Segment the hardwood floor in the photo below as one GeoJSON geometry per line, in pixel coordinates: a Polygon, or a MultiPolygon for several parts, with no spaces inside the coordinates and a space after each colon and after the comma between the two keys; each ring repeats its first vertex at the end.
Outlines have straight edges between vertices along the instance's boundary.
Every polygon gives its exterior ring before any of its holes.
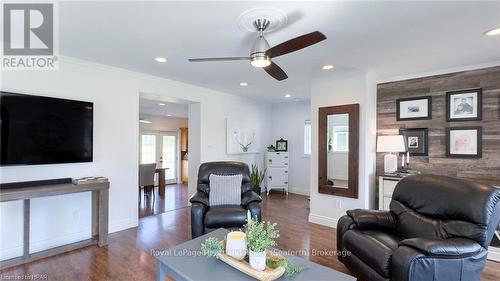
{"type": "Polygon", "coordinates": [[[188,197],[187,190],[188,186],[185,184],[170,184],[165,186],[165,196],[159,196],[158,192],[158,188],[154,188],[155,196],[154,196],[149,192],[145,193],[143,189],[140,194],[141,198],[139,206],[139,218],[155,215],[181,208],[187,207],[188,197]]]}
{"type": "MultiPolygon", "coordinates": [[[[111,234],[109,238],[109,246],[102,248],[92,246],[9,269],[0,272],[0,279],[13,279],[13,276],[34,276],[43,277],[46,273],[48,277],[42,280],[155,280],[156,261],[149,252],[153,249],[166,249],[190,239],[190,208],[180,208],[157,215],[140,218],[139,227],[111,234]]],[[[263,208],[263,219],[279,223],[281,236],[278,241],[278,247],[282,249],[299,250],[325,250],[321,253],[326,253],[330,250],[335,250],[336,241],[334,229],[308,222],[309,204],[307,197],[293,194],[285,195],[278,193],[273,193],[267,199],[264,195],[263,208]]],[[[348,270],[333,256],[318,254],[306,258],[321,264],[349,274],[348,270]]],[[[500,263],[488,261],[482,280],[492,281],[500,279],[500,263]]]]}

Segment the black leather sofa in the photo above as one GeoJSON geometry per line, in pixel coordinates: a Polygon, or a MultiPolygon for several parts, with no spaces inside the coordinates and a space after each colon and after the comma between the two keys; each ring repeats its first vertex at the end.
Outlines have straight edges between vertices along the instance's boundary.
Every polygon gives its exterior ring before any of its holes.
{"type": "Polygon", "coordinates": [[[191,210],[191,223],[192,239],[219,228],[234,229],[239,229],[246,223],[247,215],[247,210],[250,210],[252,217],[256,217],[260,222],[261,218],[261,197],[252,190],[249,168],[247,164],[239,162],[210,162],[201,164],[198,174],[197,192],[191,196],[190,201],[192,203],[191,210]],[[232,175],[243,174],[241,189],[241,205],[227,205],[212,207],[209,206],[209,195],[210,191],[209,178],[211,174],[222,175],[232,175]]]}
{"type": "Polygon", "coordinates": [[[426,281],[439,280],[468,281],[479,280],[486,261],[487,250],[500,219],[500,189],[486,185],[443,176],[431,175],[415,175],[404,178],[396,186],[390,206],[390,211],[360,210],[351,210],[338,220],[337,235],[337,249],[351,252],[344,256],[339,256],[339,260],[346,265],[359,280],[401,280],[426,281]]]}

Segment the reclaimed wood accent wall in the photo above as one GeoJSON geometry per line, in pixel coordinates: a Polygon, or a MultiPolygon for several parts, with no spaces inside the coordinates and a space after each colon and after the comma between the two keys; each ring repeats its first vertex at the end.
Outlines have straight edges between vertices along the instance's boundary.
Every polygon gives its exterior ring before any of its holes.
{"type": "MultiPolygon", "coordinates": [[[[410,160],[410,168],[424,173],[439,174],[475,180],[500,186],[500,66],[487,68],[419,78],[380,84],[377,87],[377,135],[390,135],[399,134],[399,128],[429,128],[429,156],[412,156],[410,160]],[[446,122],[446,92],[472,88],[483,88],[483,121],[446,122]],[[482,153],[482,159],[459,159],[446,157],[446,146],[445,131],[447,127],[461,127],[464,126],[482,126],[483,130],[482,153]],[[432,120],[396,121],[396,99],[424,96],[432,95],[432,120]]],[[[377,153],[377,175],[383,174],[383,153],[377,153]]]]}

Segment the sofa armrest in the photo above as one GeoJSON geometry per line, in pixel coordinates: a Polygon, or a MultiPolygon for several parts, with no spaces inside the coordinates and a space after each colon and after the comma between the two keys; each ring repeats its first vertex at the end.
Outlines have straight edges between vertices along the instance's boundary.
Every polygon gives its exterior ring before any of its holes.
{"type": "Polygon", "coordinates": [[[206,206],[209,206],[209,199],[207,194],[203,192],[200,192],[198,191],[191,196],[189,201],[192,203],[200,203],[206,206]]]}
{"type": "Polygon", "coordinates": [[[353,221],[356,229],[362,230],[367,229],[386,229],[393,230],[395,226],[396,222],[394,216],[391,211],[373,210],[356,209],[354,210],[348,210],[347,214],[353,221]]]}
{"type": "Polygon", "coordinates": [[[207,205],[197,202],[192,202],[191,209],[191,229],[192,237],[193,239],[204,234],[204,222],[205,214],[208,208],[207,205]]]}
{"type": "MultiPolygon", "coordinates": [[[[479,251],[466,256],[433,255],[435,254],[428,255],[422,251],[412,246],[401,244],[393,254],[391,258],[391,280],[405,280],[410,281],[433,280],[453,280],[468,281],[472,280],[479,281],[486,261],[487,250],[481,247],[479,251]]],[[[424,245],[419,242],[421,248],[426,249],[425,251],[437,253],[436,249],[431,250],[431,245],[424,245]]]]}
{"type": "Polygon", "coordinates": [[[479,252],[483,249],[478,243],[472,240],[463,238],[453,238],[440,240],[420,238],[413,238],[409,239],[401,240],[400,245],[408,246],[418,250],[427,256],[431,256],[450,257],[460,258],[470,256],[475,254],[479,252]]]}
{"type": "Polygon", "coordinates": [[[248,205],[253,202],[261,202],[262,200],[261,196],[260,196],[256,193],[253,191],[248,191],[244,193],[243,193],[241,197],[241,204],[244,208],[248,208],[248,205]]]}

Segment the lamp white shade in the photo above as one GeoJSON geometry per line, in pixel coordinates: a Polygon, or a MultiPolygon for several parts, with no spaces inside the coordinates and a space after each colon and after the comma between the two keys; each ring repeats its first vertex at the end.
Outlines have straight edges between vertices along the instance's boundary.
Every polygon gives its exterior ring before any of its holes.
{"type": "Polygon", "coordinates": [[[406,151],[405,143],[404,138],[402,135],[391,135],[389,136],[378,136],[377,141],[377,152],[402,152],[406,151]]]}

